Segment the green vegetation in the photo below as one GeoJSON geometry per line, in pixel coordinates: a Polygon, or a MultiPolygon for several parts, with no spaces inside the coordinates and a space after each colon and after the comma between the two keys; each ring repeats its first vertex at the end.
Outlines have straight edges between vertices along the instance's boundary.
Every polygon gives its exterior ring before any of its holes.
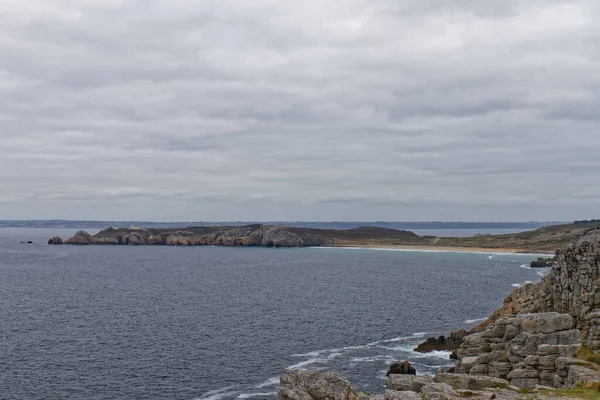
{"type": "Polygon", "coordinates": [[[581,346],[577,353],[576,353],[575,357],[592,363],[599,367],[600,367],[600,353],[595,352],[589,348],[585,346],[581,346]]]}
{"type": "Polygon", "coordinates": [[[585,385],[583,384],[578,384],[572,389],[554,389],[545,391],[544,393],[551,396],[560,396],[577,399],[592,400],[596,400],[600,399],[600,382],[597,382],[585,385]]]}

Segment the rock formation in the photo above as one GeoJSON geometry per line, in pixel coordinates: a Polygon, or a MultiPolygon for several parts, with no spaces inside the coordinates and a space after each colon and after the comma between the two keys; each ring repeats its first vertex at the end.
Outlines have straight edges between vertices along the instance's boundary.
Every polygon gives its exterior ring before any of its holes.
{"type": "Polygon", "coordinates": [[[392,364],[389,369],[386,375],[387,376],[394,374],[409,375],[416,375],[416,370],[412,367],[408,361],[405,361],[401,362],[397,362],[392,364]]]}
{"type": "Polygon", "coordinates": [[[581,345],[581,334],[577,329],[573,329],[574,319],[569,314],[550,313],[526,314],[500,318],[482,332],[467,336],[457,353],[458,359],[454,371],[461,374],[482,375],[506,379],[513,385],[522,388],[532,388],[538,385],[557,387],[563,386],[569,371],[561,367],[562,358],[574,356],[581,345]]]}
{"type": "Polygon", "coordinates": [[[530,265],[531,268],[546,268],[551,267],[553,266],[555,262],[555,258],[538,258],[538,259],[531,262],[530,265]]]}
{"type": "Polygon", "coordinates": [[[54,237],[48,240],[48,244],[53,245],[59,245],[63,244],[63,240],[61,237],[57,236],[54,237]]]}
{"type": "Polygon", "coordinates": [[[474,400],[567,400],[566,398],[557,396],[540,386],[524,393],[518,388],[510,385],[507,380],[492,377],[438,372],[435,376],[411,375],[389,375],[385,382],[386,390],[384,394],[373,394],[362,392],[357,392],[346,378],[338,374],[329,372],[286,370],[280,379],[280,387],[278,393],[278,400],[462,400],[466,398],[474,400]]]}
{"type": "Polygon", "coordinates": [[[81,245],[89,245],[94,243],[94,238],[88,232],[82,231],[78,231],[73,237],[64,241],[64,244],[81,245]]]}
{"type": "Polygon", "coordinates": [[[103,245],[127,245],[131,246],[148,245],[189,246],[252,246],[275,247],[293,247],[322,246],[325,242],[325,238],[311,230],[296,228],[287,228],[258,225],[241,227],[191,227],[183,229],[122,229],[108,228],[93,236],[86,232],[82,231],[77,232],[75,236],[63,242],[60,238],[53,238],[48,241],[49,244],[103,245]]]}
{"type": "MultiPolygon", "coordinates": [[[[431,338],[419,347],[422,352],[436,346],[444,346],[447,351],[460,344],[456,352],[457,362],[450,372],[438,371],[434,377],[396,374],[390,370],[386,383],[387,390],[384,395],[371,395],[368,399],[385,399],[456,400],[467,397],[473,399],[560,399],[552,394],[552,388],[569,388],[579,384],[595,384],[590,390],[596,390],[600,382],[600,366],[574,357],[582,345],[600,355],[600,231],[594,230],[576,238],[558,252],[550,273],[537,284],[529,284],[515,290],[505,299],[502,307],[494,312],[490,318],[469,332],[460,331],[447,338],[431,338]]],[[[279,399],[294,400],[310,400],[326,398],[312,396],[311,391],[303,391],[302,395],[283,397],[281,390],[279,399]]],[[[293,371],[287,371],[282,378],[282,388],[289,394],[294,394],[293,381],[286,377],[293,371]]]]}
{"type": "Polygon", "coordinates": [[[464,337],[468,335],[468,332],[463,329],[451,333],[447,339],[445,336],[440,336],[437,338],[433,337],[429,338],[424,342],[418,345],[414,350],[415,351],[425,353],[437,350],[457,350],[463,342],[464,337]]]}

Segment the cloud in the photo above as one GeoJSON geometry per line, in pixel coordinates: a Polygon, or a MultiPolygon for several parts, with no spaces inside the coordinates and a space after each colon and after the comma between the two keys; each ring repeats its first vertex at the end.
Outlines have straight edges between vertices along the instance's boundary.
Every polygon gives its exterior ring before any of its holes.
{"type": "Polygon", "coordinates": [[[591,0],[482,2],[477,0],[366,1],[207,0],[199,2],[179,0],[7,0],[0,7],[0,218],[62,218],[176,220],[340,219],[449,220],[550,220],[595,217],[600,191],[597,187],[598,151],[600,36],[600,5],[591,0]]]}

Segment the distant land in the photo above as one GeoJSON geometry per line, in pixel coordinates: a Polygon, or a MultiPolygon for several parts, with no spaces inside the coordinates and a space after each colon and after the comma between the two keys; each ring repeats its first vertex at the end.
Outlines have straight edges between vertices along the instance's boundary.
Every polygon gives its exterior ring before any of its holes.
{"type": "Polygon", "coordinates": [[[533,221],[527,222],[459,222],[426,221],[418,222],[388,221],[316,221],[312,222],[296,221],[228,221],[219,222],[201,221],[169,222],[135,221],[48,220],[0,220],[0,228],[50,228],[81,229],[103,229],[108,227],[121,228],[139,227],[144,228],[174,228],[212,226],[237,226],[260,225],[281,226],[301,228],[344,230],[367,226],[401,230],[433,230],[456,229],[501,229],[532,230],[547,226],[566,224],[571,222],[552,221],[542,222],[533,221]]]}
{"type": "Polygon", "coordinates": [[[344,230],[264,225],[257,224],[245,226],[190,226],[183,228],[107,228],[93,235],[82,230],[66,240],[57,236],[49,239],[48,244],[93,245],[155,245],[178,246],[233,246],[256,247],[308,247],[319,246],[389,248],[423,250],[478,251],[540,253],[553,253],[577,236],[600,228],[595,224],[577,224],[555,225],[517,233],[495,235],[487,234],[479,234],[472,237],[448,237],[420,236],[410,231],[376,227],[361,227],[344,230]]]}

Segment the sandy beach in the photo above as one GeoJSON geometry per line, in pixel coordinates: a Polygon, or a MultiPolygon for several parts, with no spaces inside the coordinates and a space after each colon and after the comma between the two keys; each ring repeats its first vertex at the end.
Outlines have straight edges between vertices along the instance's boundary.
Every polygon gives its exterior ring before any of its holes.
{"type": "Polygon", "coordinates": [[[486,253],[529,254],[553,254],[552,252],[544,251],[534,251],[521,249],[507,248],[492,248],[470,247],[442,246],[424,246],[402,245],[342,245],[338,246],[330,246],[333,247],[376,249],[382,249],[414,251],[428,251],[451,252],[463,252],[486,253]]]}

